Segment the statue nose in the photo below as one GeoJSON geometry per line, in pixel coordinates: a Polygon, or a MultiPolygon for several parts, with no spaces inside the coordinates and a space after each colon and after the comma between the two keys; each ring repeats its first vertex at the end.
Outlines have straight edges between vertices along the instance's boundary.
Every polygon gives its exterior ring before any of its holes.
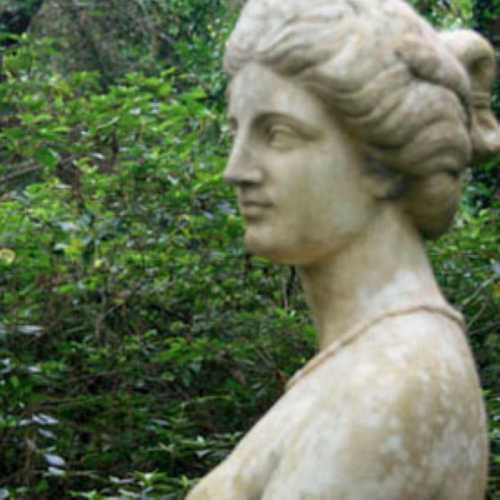
{"type": "Polygon", "coordinates": [[[236,143],[233,148],[226,168],[223,176],[224,180],[230,184],[236,185],[247,184],[257,184],[263,181],[263,173],[260,167],[256,153],[246,144],[240,144],[236,143]]]}

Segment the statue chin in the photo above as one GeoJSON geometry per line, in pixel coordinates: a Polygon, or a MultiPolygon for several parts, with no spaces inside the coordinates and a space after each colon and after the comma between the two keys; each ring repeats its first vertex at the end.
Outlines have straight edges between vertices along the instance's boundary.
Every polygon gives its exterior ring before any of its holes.
{"type": "Polygon", "coordinates": [[[315,256],[309,254],[303,244],[290,237],[286,238],[285,235],[280,235],[279,227],[274,231],[271,229],[265,232],[249,225],[245,231],[244,242],[245,247],[248,253],[257,257],[268,259],[276,264],[295,266],[306,265],[315,260],[315,256]]]}
{"type": "Polygon", "coordinates": [[[258,257],[266,258],[277,264],[295,264],[288,259],[287,259],[284,251],[280,250],[275,241],[268,241],[254,234],[251,230],[247,229],[244,239],[244,244],[248,253],[258,257]]]}

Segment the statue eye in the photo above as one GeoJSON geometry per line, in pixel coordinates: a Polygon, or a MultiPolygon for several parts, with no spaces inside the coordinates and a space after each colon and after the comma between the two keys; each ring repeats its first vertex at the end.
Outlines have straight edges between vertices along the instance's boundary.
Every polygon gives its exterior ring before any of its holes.
{"type": "Polygon", "coordinates": [[[283,125],[273,125],[269,127],[268,134],[268,140],[270,145],[275,148],[280,149],[287,149],[292,147],[293,143],[297,140],[298,136],[291,127],[283,125]]]}

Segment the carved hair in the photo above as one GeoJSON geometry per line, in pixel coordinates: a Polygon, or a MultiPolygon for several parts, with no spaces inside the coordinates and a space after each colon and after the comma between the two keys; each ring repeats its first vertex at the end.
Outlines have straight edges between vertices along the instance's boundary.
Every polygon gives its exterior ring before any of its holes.
{"type": "Polygon", "coordinates": [[[461,193],[461,174],[472,158],[500,151],[500,128],[490,108],[491,88],[495,73],[495,54],[488,42],[473,31],[437,32],[402,0],[249,0],[228,43],[225,58],[225,69],[231,77],[249,62],[258,62],[285,76],[296,78],[327,103],[365,149],[368,170],[373,174],[391,178],[392,191],[388,196],[396,199],[426,237],[437,237],[447,229],[457,208],[461,193]]]}

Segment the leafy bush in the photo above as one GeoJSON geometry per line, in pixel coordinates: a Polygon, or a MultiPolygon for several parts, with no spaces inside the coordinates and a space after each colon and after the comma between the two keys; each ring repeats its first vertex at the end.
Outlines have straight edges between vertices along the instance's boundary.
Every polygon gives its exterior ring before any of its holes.
{"type": "Polygon", "coordinates": [[[38,37],[51,37],[57,49],[45,63],[66,75],[75,71],[97,71],[100,84],[105,88],[129,72],[139,71],[154,74],[166,65],[186,68],[196,63],[197,73],[211,78],[219,72],[203,71],[211,61],[220,59],[219,47],[210,42],[224,35],[224,19],[226,11],[222,0],[129,0],[125,2],[118,0],[88,0],[81,2],[66,0],[44,0],[40,12],[33,18],[29,31],[38,37]]]}
{"type": "Polygon", "coordinates": [[[234,211],[231,191],[219,182],[227,147],[227,138],[218,111],[207,107],[208,97],[200,86],[186,86],[186,76],[170,69],[155,78],[133,73],[101,94],[95,73],[76,73],[65,79],[55,74],[44,75],[37,65],[36,49],[25,43],[5,59],[6,80],[0,84],[0,95],[4,105],[1,159],[3,178],[0,208],[0,356],[2,413],[0,417],[0,444],[3,482],[13,497],[57,498],[84,493],[96,498],[126,491],[179,499],[194,477],[221,460],[241,433],[277,397],[286,377],[277,366],[288,366],[291,371],[303,361],[301,322],[292,321],[280,291],[287,276],[263,263],[246,260],[240,243],[241,225],[234,211]],[[270,334],[289,329],[291,342],[274,344],[270,334]]]}

